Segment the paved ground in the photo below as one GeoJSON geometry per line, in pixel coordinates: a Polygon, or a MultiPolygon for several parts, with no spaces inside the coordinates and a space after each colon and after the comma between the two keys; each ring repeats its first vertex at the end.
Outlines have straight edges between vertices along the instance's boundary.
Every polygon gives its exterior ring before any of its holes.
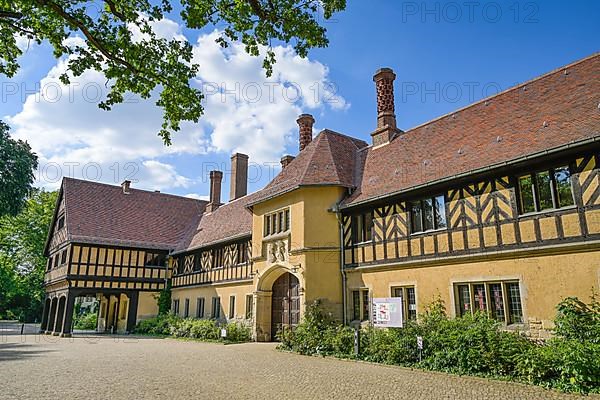
{"type": "Polygon", "coordinates": [[[531,386],[369,364],[295,355],[276,351],[273,344],[254,343],[238,345],[225,345],[164,339],[97,337],[66,339],[33,335],[29,336],[5,335],[0,337],[0,398],[5,399],[196,399],[453,399],[559,399],[578,398],[531,386]]]}

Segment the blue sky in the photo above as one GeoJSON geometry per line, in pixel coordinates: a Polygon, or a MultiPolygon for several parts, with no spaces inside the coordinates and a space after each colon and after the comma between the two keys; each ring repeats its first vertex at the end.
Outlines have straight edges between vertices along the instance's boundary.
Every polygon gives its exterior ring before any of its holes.
{"type": "MultiPolygon", "coordinates": [[[[197,59],[201,65],[200,81],[226,83],[231,95],[211,95],[203,122],[197,126],[186,126],[181,134],[175,134],[173,148],[164,150],[156,134],[161,117],[149,102],[134,102],[108,113],[82,102],[93,103],[102,77],[89,75],[74,88],[61,88],[61,100],[52,99],[54,76],[61,67],[46,46],[31,46],[21,61],[22,69],[15,79],[0,78],[3,90],[0,117],[12,124],[15,137],[27,139],[42,156],[44,170],[39,173],[39,185],[54,189],[61,174],[117,183],[130,173],[136,181],[133,186],[185,195],[204,196],[208,194],[207,172],[214,167],[226,168],[232,151],[246,152],[262,166],[251,171],[250,191],[260,189],[277,170],[281,155],[297,153],[297,132],[294,117],[301,112],[311,112],[316,118],[316,129],[328,128],[369,141],[376,122],[375,93],[371,75],[380,67],[392,67],[396,73],[396,111],[399,128],[407,129],[598,51],[600,32],[600,2],[517,1],[441,2],[367,1],[349,0],[347,10],[325,24],[330,40],[329,48],[310,51],[309,61],[299,61],[289,49],[280,48],[280,62],[274,82],[278,98],[269,102],[259,60],[253,60],[239,51],[223,54],[211,44],[215,34],[211,31],[190,32],[178,27],[176,18],[163,26],[166,35],[183,34],[197,46],[197,59]],[[301,89],[302,98],[282,98],[282,91],[292,81],[301,89]],[[261,88],[260,101],[255,101],[256,87],[261,88]],[[322,91],[334,87],[336,96],[322,91]],[[78,94],[82,87],[86,87],[87,95],[78,94]]],[[[228,182],[226,173],[222,199],[228,199],[228,182]]]]}

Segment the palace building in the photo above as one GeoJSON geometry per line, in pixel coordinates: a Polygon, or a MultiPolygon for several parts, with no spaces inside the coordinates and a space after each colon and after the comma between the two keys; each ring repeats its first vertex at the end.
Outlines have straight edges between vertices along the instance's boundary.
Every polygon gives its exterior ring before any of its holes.
{"type": "Polygon", "coordinates": [[[371,298],[402,297],[405,318],[416,319],[428,304],[440,297],[452,317],[482,310],[508,327],[527,330],[533,335],[547,335],[557,304],[563,297],[576,296],[587,300],[600,284],[600,55],[596,54],[404,132],[397,125],[394,102],[394,71],[382,68],[374,76],[377,99],[377,119],[370,143],[326,129],[313,137],[314,118],[306,113],[299,117],[299,154],[281,158],[281,171],[264,189],[247,194],[248,156],[239,153],[232,156],[229,202],[221,201],[223,172],[211,171],[209,202],[135,189],[126,180],[121,187],[64,178],[46,248],[48,263],[45,279],[46,297],[41,330],[63,336],[70,336],[75,297],[92,295],[99,300],[98,332],[130,332],[138,321],[158,314],[158,293],[171,289],[172,311],[183,317],[243,321],[251,326],[256,341],[273,341],[278,330],[298,324],[307,305],[318,300],[325,309],[345,324],[369,320],[371,298]]]}

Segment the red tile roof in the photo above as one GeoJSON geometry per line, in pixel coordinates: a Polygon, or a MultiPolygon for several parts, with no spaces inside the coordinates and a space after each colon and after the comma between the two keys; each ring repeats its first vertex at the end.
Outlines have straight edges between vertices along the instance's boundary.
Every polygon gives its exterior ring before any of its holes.
{"type": "Polygon", "coordinates": [[[508,161],[600,135],[600,53],[589,57],[525,83],[482,101],[409,130],[399,135],[390,143],[378,148],[370,147],[363,152],[364,165],[357,189],[345,202],[346,206],[354,205],[381,197],[398,193],[432,182],[508,161]]]}
{"type": "Polygon", "coordinates": [[[197,224],[206,206],[206,202],[172,195],[135,189],[130,189],[130,194],[123,194],[122,187],[69,178],[63,178],[62,190],[65,201],[67,234],[69,240],[76,242],[171,250],[175,248],[184,238],[191,227],[197,224]]]}
{"type": "Polygon", "coordinates": [[[178,252],[190,251],[202,247],[208,246],[225,241],[251,236],[252,228],[252,213],[247,206],[260,193],[258,192],[242,197],[222,205],[215,211],[206,213],[201,217],[200,221],[193,225],[193,227],[175,250],[176,254],[178,252]]]}
{"type": "Polygon", "coordinates": [[[360,149],[368,146],[367,142],[329,130],[322,130],[306,148],[299,153],[297,157],[293,160],[263,189],[256,193],[255,197],[249,205],[264,201],[303,186],[326,185],[334,185],[352,188],[356,185],[356,178],[358,174],[357,153],[360,149]]]}

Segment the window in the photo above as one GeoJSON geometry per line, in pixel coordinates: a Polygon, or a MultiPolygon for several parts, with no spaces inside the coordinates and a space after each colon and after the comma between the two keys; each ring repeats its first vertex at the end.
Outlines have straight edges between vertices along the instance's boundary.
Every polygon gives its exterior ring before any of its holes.
{"type": "Polygon", "coordinates": [[[270,219],[270,215],[266,215],[268,216],[265,216],[264,229],[264,236],[269,236],[270,234],[270,223],[271,225],[270,219]]]}
{"type": "Polygon", "coordinates": [[[67,250],[64,250],[61,254],[61,265],[62,265],[66,264],[67,260],[67,250]]]}
{"type": "Polygon", "coordinates": [[[358,321],[365,321],[369,320],[370,312],[369,293],[368,289],[360,289],[352,291],[353,305],[353,320],[358,321]]]}
{"type": "Polygon", "coordinates": [[[205,299],[203,298],[197,298],[196,305],[196,318],[204,318],[205,299]]]}
{"type": "Polygon", "coordinates": [[[189,311],[190,303],[189,299],[186,298],[184,302],[184,313],[183,317],[186,318],[190,317],[189,316],[189,311]]]}
{"type": "Polygon", "coordinates": [[[353,216],[353,229],[352,233],[353,235],[354,243],[358,243],[367,242],[372,240],[373,221],[373,217],[371,212],[353,216]]]}
{"type": "Polygon", "coordinates": [[[248,261],[248,242],[238,243],[238,263],[240,264],[247,263],[248,261]]]}
{"type": "Polygon", "coordinates": [[[519,176],[517,179],[519,192],[519,212],[523,214],[564,207],[572,206],[574,204],[569,167],[567,166],[560,167],[519,176]]]}
{"type": "Polygon", "coordinates": [[[392,296],[402,298],[403,308],[403,312],[404,320],[416,320],[417,316],[415,288],[411,286],[409,287],[397,287],[392,289],[392,296]]]}
{"type": "Polygon", "coordinates": [[[289,209],[287,209],[284,211],[285,215],[285,219],[284,223],[285,225],[285,229],[283,230],[288,231],[290,228],[290,213],[289,209]]]}
{"type": "Polygon", "coordinates": [[[219,297],[213,297],[212,300],[212,318],[217,319],[218,319],[221,317],[220,299],[219,297]]]}
{"type": "Polygon", "coordinates": [[[175,315],[179,315],[179,299],[175,299],[177,300],[173,300],[173,310],[172,310],[175,315]]]}
{"type": "Polygon", "coordinates": [[[470,313],[479,312],[485,312],[493,318],[501,322],[508,324],[523,323],[523,313],[520,295],[519,283],[514,281],[510,282],[488,282],[466,283],[455,285],[455,293],[456,299],[457,315],[463,316],[470,313]]]}
{"type": "Polygon", "coordinates": [[[264,216],[264,231],[263,233],[265,237],[268,236],[285,232],[289,231],[290,227],[290,209],[285,209],[264,216]]]}
{"type": "Polygon", "coordinates": [[[411,232],[414,233],[422,232],[437,229],[442,229],[447,227],[445,204],[445,200],[443,195],[432,197],[410,203],[411,219],[411,232]]]}
{"type": "Polygon", "coordinates": [[[231,319],[235,318],[235,305],[236,297],[234,296],[230,296],[229,299],[229,313],[228,318],[231,319]]]}
{"type": "Polygon", "coordinates": [[[247,296],[246,294],[246,309],[245,318],[248,319],[252,319],[253,315],[253,296],[252,294],[248,294],[247,296]]]}
{"type": "Polygon", "coordinates": [[[65,216],[63,215],[61,215],[58,220],[57,226],[57,230],[61,230],[65,225],[65,216]]]}

